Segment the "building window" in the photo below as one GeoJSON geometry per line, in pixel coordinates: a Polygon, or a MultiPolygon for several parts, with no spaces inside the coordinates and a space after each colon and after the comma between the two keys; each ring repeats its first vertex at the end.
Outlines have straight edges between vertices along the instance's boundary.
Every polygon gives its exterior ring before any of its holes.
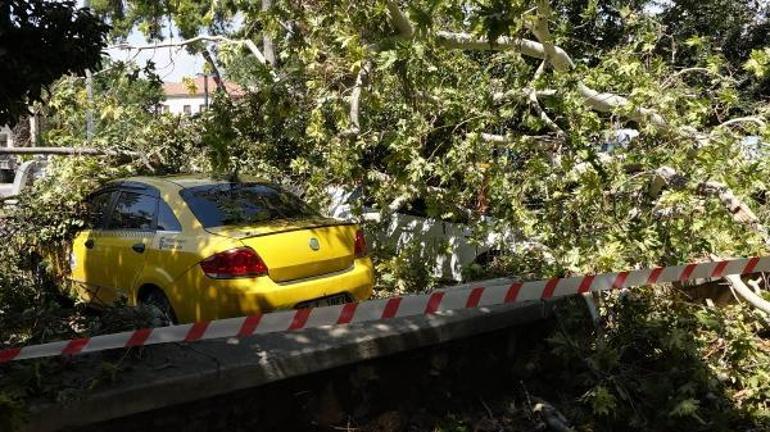
{"type": "Polygon", "coordinates": [[[199,112],[203,112],[207,109],[206,108],[205,104],[201,104],[200,106],[199,104],[199,112]]]}
{"type": "Polygon", "coordinates": [[[0,147],[6,147],[10,146],[8,144],[9,139],[8,134],[4,133],[0,133],[0,147]]]}
{"type": "Polygon", "coordinates": [[[163,113],[169,113],[170,111],[170,107],[167,105],[163,104],[162,106],[161,104],[162,112],[163,113]]]}
{"type": "Polygon", "coordinates": [[[191,106],[189,105],[183,105],[183,110],[184,114],[189,115],[191,114],[191,106]]]}

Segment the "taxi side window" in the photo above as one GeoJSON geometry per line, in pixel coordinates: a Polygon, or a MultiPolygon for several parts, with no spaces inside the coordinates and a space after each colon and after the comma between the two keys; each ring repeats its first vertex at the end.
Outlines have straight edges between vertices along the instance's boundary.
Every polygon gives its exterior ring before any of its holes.
{"type": "Polygon", "coordinates": [[[125,192],[121,192],[107,225],[107,229],[118,230],[129,230],[150,231],[154,230],[154,222],[157,205],[157,198],[133,192],[125,192]]]}
{"type": "Polygon", "coordinates": [[[93,195],[86,200],[87,213],[86,218],[87,226],[90,228],[94,228],[98,229],[103,227],[103,222],[114,195],[114,191],[106,191],[102,192],[99,192],[93,195]]]}
{"type": "Polygon", "coordinates": [[[163,199],[158,199],[158,207],[157,230],[162,231],[170,231],[181,232],[182,230],[181,225],[168,205],[163,199]]]}

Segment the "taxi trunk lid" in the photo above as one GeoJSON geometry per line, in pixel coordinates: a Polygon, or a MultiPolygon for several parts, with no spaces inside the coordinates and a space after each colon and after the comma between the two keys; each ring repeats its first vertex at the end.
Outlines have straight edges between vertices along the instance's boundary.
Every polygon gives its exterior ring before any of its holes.
{"type": "Polygon", "coordinates": [[[255,250],[267,265],[270,278],[277,282],[285,282],[343,271],[353,266],[355,255],[355,241],[356,225],[342,222],[332,219],[316,218],[302,221],[275,221],[271,223],[252,226],[227,226],[207,229],[212,233],[238,239],[247,246],[255,250]]]}

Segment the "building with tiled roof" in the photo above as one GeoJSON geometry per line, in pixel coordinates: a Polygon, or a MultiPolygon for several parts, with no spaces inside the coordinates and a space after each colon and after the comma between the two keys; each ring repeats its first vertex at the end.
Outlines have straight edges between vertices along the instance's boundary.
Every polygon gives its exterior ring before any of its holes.
{"type": "MultiPolygon", "coordinates": [[[[196,76],[193,81],[195,85],[193,89],[185,83],[179,82],[167,82],[163,84],[163,88],[166,99],[162,101],[159,108],[163,112],[169,112],[175,114],[182,114],[191,115],[204,111],[206,107],[206,94],[208,91],[209,101],[217,89],[217,85],[212,77],[205,78],[202,76],[196,76]]],[[[242,88],[233,82],[224,81],[225,88],[228,94],[237,97],[243,95],[244,92],[242,88]]]]}

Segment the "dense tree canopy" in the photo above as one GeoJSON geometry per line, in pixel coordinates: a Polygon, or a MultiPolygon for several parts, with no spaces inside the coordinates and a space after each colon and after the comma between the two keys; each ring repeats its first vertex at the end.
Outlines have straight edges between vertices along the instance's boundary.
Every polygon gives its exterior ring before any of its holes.
{"type": "Polygon", "coordinates": [[[63,75],[71,73],[81,75],[89,68],[97,68],[100,62],[104,38],[109,28],[85,9],[78,9],[74,1],[30,0],[4,0],[0,5],[0,80],[3,84],[0,90],[0,124],[14,124],[19,117],[28,113],[28,105],[41,100],[43,90],[63,75]]]}
{"type": "Polygon", "coordinates": [[[765,160],[746,147],[745,135],[767,135],[765,102],[755,97],[763,79],[760,30],[766,21],[761,5],[750,2],[678,2],[674,3],[597,1],[517,2],[394,1],[340,2],[215,2],[188,0],[177,2],[94,2],[94,9],[113,25],[118,39],[135,26],[152,39],[178,32],[181,38],[194,38],[190,51],[213,50],[222,72],[251,91],[237,102],[223,98],[201,121],[200,139],[216,170],[263,175],[299,183],[310,198],[322,202],[326,185],[363,186],[385,213],[418,198],[426,199],[429,213],[436,217],[470,216],[480,237],[491,225],[503,225],[552,259],[550,272],[594,271],[640,264],[680,261],[706,253],[750,253],[764,247],[765,160]],[[639,138],[611,153],[599,151],[621,127],[640,130],[639,138]],[[719,20],[713,10],[731,10],[729,19],[719,20]],[[753,55],[758,67],[743,69],[753,55]]]}

